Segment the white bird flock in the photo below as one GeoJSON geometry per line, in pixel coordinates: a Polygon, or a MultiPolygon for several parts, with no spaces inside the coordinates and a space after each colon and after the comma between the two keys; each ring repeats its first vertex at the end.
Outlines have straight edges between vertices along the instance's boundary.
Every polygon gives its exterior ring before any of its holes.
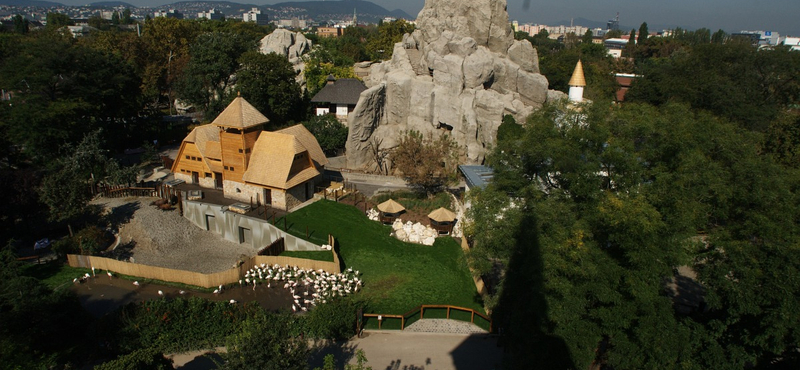
{"type": "Polygon", "coordinates": [[[271,287],[271,283],[275,282],[278,287],[280,282],[284,282],[283,288],[289,290],[294,300],[292,307],[293,312],[306,311],[319,303],[326,303],[328,299],[338,296],[344,296],[358,292],[363,285],[359,271],[348,268],[345,272],[334,274],[321,270],[306,270],[301,268],[288,266],[284,267],[277,264],[270,266],[262,263],[247,271],[244,278],[245,285],[252,285],[254,290],[256,286],[266,284],[267,288],[271,287]]]}

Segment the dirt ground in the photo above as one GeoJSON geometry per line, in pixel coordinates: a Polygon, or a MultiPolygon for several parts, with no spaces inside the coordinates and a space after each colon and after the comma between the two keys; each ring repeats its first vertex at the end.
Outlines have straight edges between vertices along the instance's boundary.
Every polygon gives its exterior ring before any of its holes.
{"type": "Polygon", "coordinates": [[[104,207],[113,228],[118,229],[119,244],[114,248],[107,251],[109,257],[147,265],[207,273],[223,271],[234,267],[238,261],[255,255],[256,251],[250,246],[231,242],[214,233],[201,229],[179,214],[178,210],[163,211],[149,204],[157,198],[98,198],[92,203],[104,207]]]}

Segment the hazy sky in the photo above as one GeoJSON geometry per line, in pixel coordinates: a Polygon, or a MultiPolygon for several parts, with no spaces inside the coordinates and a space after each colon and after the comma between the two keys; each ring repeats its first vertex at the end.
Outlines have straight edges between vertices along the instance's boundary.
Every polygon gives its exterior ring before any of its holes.
{"type": "MultiPolygon", "coordinates": [[[[523,4],[526,0],[507,0],[511,20],[517,20],[523,23],[536,23],[552,25],[556,22],[573,18],[585,18],[590,20],[603,22],[614,17],[619,12],[621,25],[637,28],[643,21],[651,25],[665,25],[678,26],[689,29],[705,27],[714,31],[721,28],[729,32],[736,32],[742,30],[761,30],[778,32],[782,35],[800,36],[800,8],[797,0],[773,0],[769,1],[743,0],[613,0],[606,1],[586,0],[529,0],[530,5],[526,10],[523,4]]],[[[370,0],[390,10],[401,9],[415,17],[424,4],[424,0],[370,0]]],[[[175,2],[171,0],[123,0],[137,6],[154,6],[175,2]]],[[[287,0],[229,0],[242,3],[253,3],[258,5],[279,3],[287,0]]],[[[84,0],[62,0],[59,2],[75,4],[91,2],[84,0]]],[[[651,26],[650,31],[659,31],[651,26]]]]}

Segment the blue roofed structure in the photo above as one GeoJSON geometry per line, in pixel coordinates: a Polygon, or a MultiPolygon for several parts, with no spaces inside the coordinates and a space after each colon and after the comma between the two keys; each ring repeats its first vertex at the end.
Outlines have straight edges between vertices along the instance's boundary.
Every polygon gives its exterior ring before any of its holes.
{"type": "Polygon", "coordinates": [[[492,179],[493,177],[493,169],[489,167],[481,165],[459,165],[458,168],[465,178],[466,182],[466,191],[468,191],[472,188],[476,187],[481,188],[485,188],[492,179]]]}

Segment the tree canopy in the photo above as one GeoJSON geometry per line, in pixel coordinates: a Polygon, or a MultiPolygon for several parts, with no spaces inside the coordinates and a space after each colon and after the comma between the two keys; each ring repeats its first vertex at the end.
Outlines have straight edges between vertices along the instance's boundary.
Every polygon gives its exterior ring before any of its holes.
{"type": "Polygon", "coordinates": [[[800,334],[800,320],[781,316],[797,307],[800,287],[788,282],[800,279],[798,255],[798,172],[782,165],[760,151],[761,137],[725,119],[670,102],[660,107],[632,103],[613,110],[597,104],[579,111],[551,105],[535,113],[523,127],[524,133],[515,137],[505,136],[487,160],[496,173],[488,189],[474,193],[467,231],[477,243],[470,256],[472,266],[488,277],[500,279],[491,301],[495,323],[501,327],[511,351],[510,366],[515,369],[533,362],[549,368],[586,368],[593,364],[622,369],[666,367],[740,369],[749,363],[762,365],[790,359],[800,334]]]}

